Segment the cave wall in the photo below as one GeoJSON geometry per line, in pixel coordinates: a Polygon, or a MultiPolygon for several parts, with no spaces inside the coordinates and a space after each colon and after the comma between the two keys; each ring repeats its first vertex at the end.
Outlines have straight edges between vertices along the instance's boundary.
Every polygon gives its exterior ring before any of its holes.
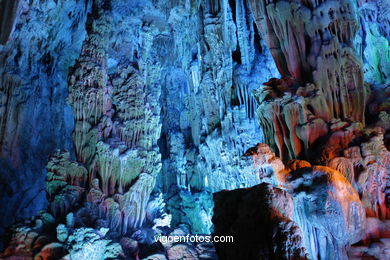
{"type": "Polygon", "coordinates": [[[78,57],[85,34],[85,24],[90,5],[86,2],[80,1],[74,2],[64,1],[56,3],[52,1],[20,1],[17,12],[11,14],[11,4],[16,5],[19,1],[2,1],[1,13],[6,15],[1,15],[2,33],[2,45],[0,45],[0,90],[1,94],[0,115],[0,159],[1,163],[0,186],[0,197],[2,208],[0,233],[4,232],[3,228],[13,223],[15,219],[32,216],[45,206],[46,197],[44,188],[45,178],[45,165],[48,160],[48,156],[56,149],[67,149],[73,152],[73,146],[71,138],[73,127],[73,114],[66,101],[68,93],[66,80],[69,68],[78,57]],[[7,37],[6,32],[10,33],[11,27],[14,27],[13,33],[7,37]]]}
{"type": "MultiPolygon", "coordinates": [[[[196,224],[199,213],[210,223],[211,214],[200,207],[198,214],[182,214],[175,204],[178,199],[183,206],[189,202],[194,192],[209,204],[212,192],[223,189],[250,186],[259,182],[249,162],[239,158],[244,151],[263,137],[256,123],[255,111],[257,105],[250,91],[266,79],[279,75],[258,33],[247,1],[212,3],[205,1],[182,3],[172,1],[134,2],[130,5],[117,1],[100,2],[96,1],[21,1],[13,17],[2,16],[2,23],[15,30],[6,37],[1,47],[3,96],[1,120],[1,152],[4,171],[2,177],[4,207],[20,218],[32,215],[45,206],[44,182],[47,171],[57,171],[44,167],[50,156],[57,149],[70,151],[69,155],[55,154],[55,161],[75,160],[86,168],[90,179],[98,178],[100,187],[105,193],[114,194],[110,177],[114,172],[122,186],[119,193],[124,193],[128,186],[144,169],[127,168],[133,177],[122,180],[120,166],[108,165],[111,161],[127,161],[130,166],[140,156],[144,158],[143,167],[149,167],[150,158],[156,158],[156,168],[147,170],[154,176],[149,184],[153,188],[157,178],[156,192],[161,192],[168,197],[182,190],[183,198],[174,197],[168,205],[176,223],[196,224]],[[107,9],[105,25],[98,20],[99,3],[107,9]],[[140,98],[132,103],[126,103],[128,97],[140,98]],[[152,118],[142,112],[149,106],[152,118]]],[[[15,218],[6,215],[2,226],[8,226],[15,218]]],[[[207,234],[211,230],[200,225],[197,231],[207,234]]],[[[6,5],[1,12],[8,10],[6,5]]]]}
{"type": "MultiPolygon", "coordinates": [[[[23,254],[36,254],[38,247],[41,255],[53,248],[73,257],[83,257],[89,252],[77,251],[84,246],[73,242],[79,237],[95,237],[98,256],[116,257],[123,248],[134,254],[140,250],[136,245],[144,243],[162,226],[180,227],[171,232],[210,234],[213,230],[211,219],[213,204],[212,192],[248,187],[264,182],[279,186],[278,178],[285,168],[282,161],[297,158],[312,160],[335,169],[312,168],[308,173],[332,180],[342,172],[350,183],[342,181],[351,193],[358,224],[362,221],[361,204],[376,218],[387,218],[387,181],[378,186],[378,180],[388,178],[387,159],[375,160],[376,156],[386,151],[383,132],[373,131],[361,136],[358,144],[351,142],[367,123],[366,116],[382,119],[380,125],[386,129],[389,119],[388,92],[388,5],[386,1],[205,1],[122,1],[118,0],[30,1],[2,1],[1,14],[12,5],[15,11],[1,17],[1,23],[0,70],[2,94],[0,128],[1,157],[0,194],[5,211],[0,227],[5,228],[16,219],[30,217],[48,205],[46,212],[40,214],[26,227],[15,230],[7,255],[17,255],[20,235],[32,236],[44,232],[37,222],[45,227],[56,228],[57,236],[47,240],[61,242],[44,249],[30,241],[23,254]],[[268,143],[280,159],[267,148],[267,155],[254,164],[241,156],[259,141],[268,143]],[[105,239],[106,235],[114,240],[128,234],[133,239],[114,244],[105,239]],[[354,182],[351,175],[359,175],[361,179],[354,182]]],[[[307,247],[307,243],[321,238],[342,257],[348,244],[357,240],[361,230],[356,227],[356,236],[327,239],[340,233],[324,233],[325,220],[334,217],[332,208],[315,217],[323,222],[318,230],[308,223],[315,222],[305,214],[308,206],[296,209],[294,220],[303,231],[302,238],[310,254],[329,255],[329,250],[319,252],[319,246],[307,247]]],[[[349,215],[349,205],[344,205],[341,199],[331,200],[333,194],[319,189],[301,200],[326,196],[337,207],[342,204],[343,212],[337,215],[341,227],[352,230],[356,222],[342,222],[342,214],[349,215]]],[[[170,254],[202,255],[198,245],[186,245],[176,251],[169,247],[163,249],[170,254]]],[[[283,219],[287,226],[286,232],[294,232],[298,227],[290,220],[283,219]]]]}

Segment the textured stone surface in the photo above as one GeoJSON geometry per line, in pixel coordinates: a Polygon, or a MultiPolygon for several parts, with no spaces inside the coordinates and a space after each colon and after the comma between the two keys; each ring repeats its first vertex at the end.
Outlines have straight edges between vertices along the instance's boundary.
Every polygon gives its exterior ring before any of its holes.
{"type": "Polygon", "coordinates": [[[104,239],[105,233],[109,230],[100,229],[99,231],[89,228],[83,228],[77,229],[69,236],[66,242],[66,245],[69,251],[69,259],[80,259],[84,260],[91,259],[97,259],[118,258],[122,253],[122,249],[119,243],[114,243],[110,240],[104,239]]]}
{"type": "MultiPolygon", "coordinates": [[[[160,138],[159,123],[163,125],[160,142],[163,168],[159,182],[165,193],[172,186],[212,191],[254,185],[259,181],[248,173],[252,171],[250,164],[238,157],[255,142],[250,137],[261,140],[261,133],[254,119],[256,104],[250,93],[261,82],[277,73],[269,54],[262,44],[252,18],[248,2],[242,1],[236,4],[225,2],[216,9],[203,2],[190,3],[166,1],[144,2],[135,1],[128,5],[120,1],[109,1],[105,3],[106,14],[100,14],[100,2],[82,1],[21,1],[14,20],[2,15],[2,23],[9,29],[15,21],[16,26],[6,45],[1,45],[2,69],[1,135],[2,163],[8,171],[2,175],[5,196],[4,203],[17,212],[19,207],[26,212],[18,212],[19,216],[31,215],[44,199],[44,166],[50,153],[64,148],[70,151],[71,159],[75,157],[88,171],[90,182],[97,175],[100,179],[99,185],[103,192],[112,195],[116,192],[112,187],[116,185],[122,194],[143,170],[142,165],[152,166],[146,173],[154,175],[159,171],[159,153],[155,142],[160,138]],[[22,197],[32,206],[14,205],[22,197]],[[64,80],[68,73],[69,97],[64,80]],[[21,186],[29,187],[23,194],[21,186]],[[110,160],[115,161],[111,167],[107,165],[110,160]],[[132,171],[130,175],[124,175],[123,171],[132,171]],[[66,99],[73,109],[73,116],[66,99]],[[73,144],[70,135],[73,128],[73,144]]],[[[5,5],[10,5],[11,1],[2,1],[2,13],[5,5]]]]}
{"type": "MultiPolygon", "coordinates": [[[[144,225],[156,229],[162,225],[186,223],[194,228],[189,232],[209,233],[211,229],[212,192],[227,188],[247,187],[258,183],[259,179],[249,161],[240,158],[246,149],[263,138],[254,115],[257,106],[250,92],[267,78],[278,75],[270,55],[260,39],[247,1],[211,5],[207,2],[137,1],[113,1],[21,1],[15,20],[3,17],[2,21],[9,29],[14,21],[16,26],[6,45],[0,47],[5,66],[1,124],[1,141],[6,173],[1,176],[5,188],[1,190],[15,197],[12,201],[5,197],[7,208],[23,206],[15,203],[26,193],[25,202],[35,201],[44,209],[44,176],[47,176],[46,192],[49,204],[48,211],[59,221],[72,223],[72,227],[86,226],[95,228],[108,227],[110,235],[132,234],[144,225]],[[159,172],[157,191],[163,193],[170,211],[162,213],[162,204],[148,203],[159,172]],[[183,211],[175,207],[174,191],[186,195],[181,196],[183,211]],[[14,98],[14,92],[25,99],[19,101],[14,98]],[[47,173],[42,170],[48,160],[47,173]],[[25,192],[19,190],[23,186],[28,187],[25,192]]],[[[20,216],[31,215],[36,208],[32,202],[20,216]]],[[[63,232],[59,239],[64,240],[67,232],[63,232]]]]}
{"type": "Polygon", "coordinates": [[[182,190],[174,197],[172,197],[170,203],[168,207],[169,212],[172,214],[172,224],[173,226],[177,225],[181,223],[186,224],[190,227],[192,232],[195,234],[210,234],[212,230],[211,218],[214,204],[212,198],[212,194],[205,192],[201,192],[192,194],[188,191],[182,190]]]}
{"type": "Polygon", "coordinates": [[[248,149],[244,155],[245,156],[252,156],[253,166],[257,169],[260,182],[266,182],[271,184],[275,186],[282,185],[283,180],[283,176],[285,167],[283,163],[271,150],[269,146],[263,143],[258,143],[255,147],[248,149]]]}
{"type": "MultiPolygon", "coordinates": [[[[102,2],[98,2],[94,11],[94,19],[91,23],[91,29],[83,45],[83,49],[74,67],[70,70],[69,79],[69,102],[73,108],[75,116],[75,129],[73,137],[78,161],[84,164],[89,173],[89,181],[96,184],[89,193],[88,200],[98,207],[99,215],[105,215],[109,226],[114,231],[126,234],[129,228],[137,228],[142,226],[146,213],[146,206],[155,182],[155,178],[161,166],[157,143],[160,133],[159,112],[161,108],[158,102],[161,87],[151,78],[146,81],[141,77],[148,72],[149,66],[153,65],[157,71],[152,72],[158,74],[159,65],[149,63],[148,56],[153,54],[150,46],[143,51],[143,58],[136,62],[126,61],[119,65],[117,70],[110,73],[109,68],[109,59],[121,54],[114,52],[110,54],[109,49],[112,43],[109,37],[116,25],[111,13],[120,10],[110,9],[120,7],[102,2]],[[100,192],[101,199],[97,200],[96,195],[100,192]]],[[[144,28],[145,37],[153,37],[158,31],[154,24],[144,28]]],[[[123,27],[129,31],[132,28],[123,27]]]]}
{"type": "Polygon", "coordinates": [[[361,25],[360,39],[357,39],[358,44],[357,45],[365,63],[363,66],[365,81],[376,84],[389,83],[390,77],[390,57],[389,48],[390,33],[389,35],[390,18],[389,14],[390,6],[388,2],[383,0],[375,1],[370,0],[368,1],[358,1],[359,5],[359,14],[361,18],[361,25]]]}
{"type": "Polygon", "coordinates": [[[366,209],[368,216],[374,216],[383,219],[388,219],[390,216],[390,206],[389,202],[390,195],[389,191],[390,183],[390,169],[389,167],[390,153],[384,145],[384,138],[382,132],[378,132],[374,130],[372,133],[355,146],[350,147],[344,151],[345,157],[349,159],[353,166],[356,183],[356,187],[361,195],[362,201],[366,209]]]}

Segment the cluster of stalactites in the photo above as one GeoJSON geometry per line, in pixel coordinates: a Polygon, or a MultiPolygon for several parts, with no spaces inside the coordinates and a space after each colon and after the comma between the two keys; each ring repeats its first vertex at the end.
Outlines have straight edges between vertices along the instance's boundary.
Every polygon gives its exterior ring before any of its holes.
{"type": "Polygon", "coordinates": [[[273,148],[277,148],[280,155],[284,160],[305,156],[313,143],[328,132],[329,123],[335,118],[345,121],[352,121],[364,123],[364,112],[366,93],[363,83],[362,63],[355,50],[353,42],[359,27],[356,3],[351,0],[339,2],[331,1],[251,1],[251,5],[257,25],[265,40],[271,52],[283,79],[279,81],[268,83],[260,87],[256,94],[259,105],[257,112],[260,123],[264,130],[266,140],[273,148]]]}
{"type": "MultiPolygon", "coordinates": [[[[70,212],[77,210],[77,206],[83,205],[82,197],[86,194],[86,201],[91,203],[97,207],[99,217],[107,221],[109,229],[122,234],[126,234],[129,229],[139,228],[143,223],[146,215],[147,205],[150,195],[155,183],[155,177],[146,173],[141,173],[134,179],[134,183],[125,192],[119,193],[109,196],[110,190],[106,192],[99,186],[99,179],[94,179],[88,183],[88,172],[81,164],[70,160],[69,152],[57,152],[53,153],[47,166],[47,179],[46,190],[49,200],[49,208],[51,213],[55,216],[64,216],[70,212]],[[85,191],[90,185],[88,193],[85,191]]],[[[121,172],[123,176],[113,176],[112,178],[118,178],[119,186],[129,182],[131,177],[124,174],[125,167],[135,167],[136,162],[136,158],[132,158],[135,160],[130,161],[119,170],[113,169],[112,173],[121,172]]],[[[87,204],[74,214],[79,215],[83,208],[88,209],[87,204]]],[[[124,159],[124,157],[112,157],[113,160],[124,159]]],[[[128,153],[128,157],[134,157],[134,153],[128,153]]]]}
{"type": "Polygon", "coordinates": [[[155,177],[145,173],[141,173],[137,178],[133,185],[123,194],[115,194],[115,196],[108,196],[99,188],[99,179],[94,179],[92,182],[92,186],[87,195],[87,201],[92,203],[98,207],[99,215],[102,219],[108,221],[108,227],[112,230],[121,234],[126,234],[129,230],[133,230],[141,227],[144,222],[146,216],[147,206],[152,190],[155,184],[155,177]]]}
{"type": "Polygon", "coordinates": [[[384,137],[381,129],[372,129],[367,131],[367,134],[373,135],[369,139],[357,145],[352,146],[345,149],[342,156],[336,157],[334,158],[328,163],[329,167],[333,168],[339,171],[347,178],[360,194],[368,216],[384,219],[390,218],[390,194],[389,190],[390,184],[390,172],[389,168],[390,162],[390,153],[386,148],[384,144],[384,137]]]}
{"type": "Polygon", "coordinates": [[[46,191],[49,202],[49,209],[54,216],[64,216],[68,213],[79,203],[87,183],[88,173],[84,166],[76,162],[70,160],[70,156],[69,152],[65,152],[57,151],[51,155],[50,159],[47,165],[47,170],[46,191]]]}
{"type": "MultiPolygon", "coordinates": [[[[160,135],[161,124],[159,118],[159,92],[151,89],[142,78],[141,74],[146,72],[131,63],[118,66],[117,73],[109,74],[107,66],[109,39],[112,24],[110,11],[103,8],[97,8],[97,14],[85,41],[79,58],[70,72],[69,79],[69,103],[73,107],[75,119],[74,141],[76,150],[77,160],[88,168],[88,185],[84,186],[89,189],[81,192],[87,196],[87,202],[97,207],[99,214],[108,224],[111,230],[125,235],[129,230],[140,227],[143,223],[145,218],[146,206],[155,183],[155,178],[161,167],[161,160],[158,150],[157,141],[160,135]]],[[[69,187],[71,183],[65,182],[69,187]]]]}
{"type": "MultiPolygon", "coordinates": [[[[310,1],[263,1],[251,1],[251,5],[257,25],[271,51],[280,72],[282,76],[292,76],[304,84],[310,81],[313,70],[320,69],[321,64],[316,61],[316,57],[325,55],[320,47],[328,45],[334,40],[339,44],[352,46],[352,41],[359,27],[356,3],[352,0],[340,2],[330,1],[321,1],[321,3],[317,3],[310,1]]],[[[343,46],[337,46],[338,49],[343,46]]]]}
{"type": "Polygon", "coordinates": [[[148,87],[144,83],[138,71],[132,66],[128,65],[127,67],[121,68],[121,72],[112,77],[112,81],[114,86],[113,101],[115,102],[117,111],[113,126],[113,133],[130,148],[141,147],[145,149],[151,149],[159,137],[160,132],[158,131],[159,119],[154,113],[154,109],[157,104],[156,99],[153,94],[148,91],[148,87]]]}
{"type": "Polygon", "coordinates": [[[258,26],[271,50],[275,61],[281,73],[282,77],[291,76],[301,84],[312,83],[316,85],[326,107],[316,115],[327,121],[332,118],[348,119],[363,122],[364,118],[365,91],[363,85],[363,77],[361,60],[356,54],[352,43],[359,27],[356,2],[352,1],[345,1],[338,3],[331,1],[325,1],[302,4],[283,1],[276,1],[272,4],[266,4],[262,1],[253,2],[254,14],[258,26]]]}
{"type": "MultiPolygon", "coordinates": [[[[93,29],[89,34],[84,42],[81,54],[75,65],[71,70],[68,82],[69,93],[68,102],[73,108],[75,120],[74,142],[76,150],[76,155],[79,161],[83,163],[89,164],[93,163],[96,148],[95,147],[96,142],[100,139],[95,128],[104,115],[110,112],[112,107],[110,96],[112,89],[108,83],[107,67],[106,62],[107,57],[106,53],[108,42],[108,37],[111,26],[111,20],[109,15],[101,10],[97,19],[92,22],[93,29]]],[[[94,165],[88,165],[91,169],[94,165]]]]}

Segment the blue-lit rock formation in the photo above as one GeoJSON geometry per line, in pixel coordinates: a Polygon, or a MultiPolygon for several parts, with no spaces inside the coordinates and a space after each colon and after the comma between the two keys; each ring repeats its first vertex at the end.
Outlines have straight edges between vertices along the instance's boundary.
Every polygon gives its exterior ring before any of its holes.
{"type": "Polygon", "coordinates": [[[381,258],[389,248],[390,180],[389,130],[390,126],[389,5],[386,0],[288,0],[44,0],[1,0],[0,6],[0,258],[49,259],[221,259],[251,259],[258,256],[282,259],[342,259],[367,255],[381,258]],[[209,242],[155,242],[156,235],[234,234],[238,240],[233,244],[213,244],[209,242]]]}
{"type": "Polygon", "coordinates": [[[390,35],[389,30],[390,20],[388,12],[389,12],[389,1],[380,0],[378,1],[359,1],[359,13],[361,21],[361,30],[357,39],[358,45],[358,49],[364,61],[363,68],[365,81],[374,84],[381,84],[388,83],[390,76],[390,66],[389,62],[390,58],[389,49],[389,45],[390,35]]]}
{"type": "Polygon", "coordinates": [[[16,15],[17,21],[13,22],[10,16],[10,6],[18,1],[1,1],[2,10],[0,18],[2,22],[1,35],[7,31],[6,26],[11,26],[15,23],[13,32],[10,36],[6,44],[0,45],[0,91],[1,95],[0,110],[0,200],[3,209],[0,219],[0,235],[4,232],[3,228],[10,225],[17,219],[32,216],[45,207],[45,165],[50,154],[57,149],[67,149],[73,153],[73,147],[71,136],[74,125],[72,112],[66,101],[67,95],[67,85],[66,81],[69,67],[79,55],[82,42],[85,36],[85,23],[89,6],[82,1],[76,2],[63,1],[56,4],[54,1],[21,1],[16,15]]]}

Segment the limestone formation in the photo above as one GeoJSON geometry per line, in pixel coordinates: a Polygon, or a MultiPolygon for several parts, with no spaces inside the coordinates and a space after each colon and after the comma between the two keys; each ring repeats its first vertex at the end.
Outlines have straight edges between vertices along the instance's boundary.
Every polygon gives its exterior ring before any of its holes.
{"type": "Polygon", "coordinates": [[[253,165],[257,168],[260,182],[266,182],[277,186],[278,182],[282,185],[283,176],[285,167],[282,161],[271,151],[269,146],[263,143],[258,143],[256,146],[248,150],[243,156],[251,156],[253,161],[253,165]]]}
{"type": "Polygon", "coordinates": [[[125,235],[129,229],[141,227],[145,219],[148,200],[154,186],[156,176],[160,168],[160,157],[157,151],[157,141],[160,135],[159,108],[157,101],[159,97],[159,91],[154,90],[155,86],[148,86],[149,82],[145,82],[141,77],[142,72],[132,63],[123,64],[116,73],[109,73],[107,63],[109,54],[108,49],[110,42],[109,36],[113,29],[113,25],[110,8],[101,1],[91,25],[92,29],[84,43],[82,52],[76,64],[72,69],[69,76],[69,102],[74,109],[75,119],[74,141],[78,160],[87,167],[89,174],[89,184],[93,188],[88,192],[87,201],[97,205],[99,216],[103,216],[111,230],[125,235]]]}
{"type": "Polygon", "coordinates": [[[325,136],[330,130],[327,125],[334,118],[364,123],[364,111],[366,100],[366,92],[363,81],[362,63],[356,52],[353,42],[359,27],[358,15],[356,2],[351,0],[339,2],[329,1],[250,1],[257,25],[269,47],[283,79],[266,83],[255,93],[259,107],[257,112],[260,124],[264,130],[265,138],[277,152],[283,160],[307,157],[309,149],[319,138],[325,136]]]}
{"type": "Polygon", "coordinates": [[[217,259],[215,247],[220,258],[278,258],[343,259],[347,256],[383,258],[389,250],[390,186],[389,168],[390,128],[389,3],[385,0],[236,0],[232,1],[122,0],[30,0],[0,0],[0,230],[0,258],[11,259],[217,259]],[[232,244],[179,242],[168,243],[156,242],[156,236],[214,234],[226,231],[240,238],[232,244]],[[213,227],[214,192],[216,200],[213,227]]]}
{"type": "Polygon", "coordinates": [[[119,258],[123,253],[120,244],[114,243],[110,240],[104,238],[108,230],[103,228],[98,231],[90,228],[81,228],[75,230],[72,235],[69,236],[66,242],[66,246],[69,251],[69,255],[64,257],[70,259],[78,259],[85,260],[89,259],[93,260],[113,258],[119,258]]]}
{"type": "Polygon", "coordinates": [[[171,198],[170,205],[168,205],[168,210],[172,215],[172,222],[173,226],[180,224],[185,224],[189,226],[193,234],[210,234],[212,230],[212,225],[211,220],[212,212],[214,204],[212,198],[212,194],[205,192],[192,193],[188,191],[183,190],[179,191],[177,195],[171,198]]]}
{"type": "Polygon", "coordinates": [[[365,81],[374,84],[385,84],[389,82],[390,70],[389,42],[390,38],[389,30],[390,22],[389,14],[390,6],[388,2],[383,0],[375,1],[370,0],[368,1],[358,1],[359,5],[359,14],[361,18],[362,29],[359,35],[361,39],[357,39],[358,44],[358,49],[364,61],[363,68],[365,81]]]}
{"type": "Polygon", "coordinates": [[[288,178],[289,188],[294,199],[294,219],[302,230],[303,235],[306,247],[308,251],[313,258],[324,259],[347,259],[346,249],[352,244],[357,242],[363,238],[365,225],[365,211],[357,193],[347,179],[338,172],[329,168],[321,166],[303,168],[291,173],[288,178]]]}
{"type": "Polygon", "coordinates": [[[0,33],[1,37],[0,52],[0,161],[1,168],[0,195],[1,206],[7,209],[0,217],[0,236],[3,236],[6,227],[15,222],[17,218],[31,217],[46,206],[45,197],[45,181],[46,175],[45,168],[49,155],[58,149],[66,149],[73,154],[73,148],[71,136],[73,128],[73,117],[71,108],[66,104],[67,90],[66,79],[69,67],[79,55],[82,43],[85,36],[85,23],[91,2],[75,1],[0,1],[0,33]],[[7,33],[7,37],[3,43],[3,36],[7,33]],[[13,7],[18,5],[17,13],[13,7]]]}
{"type": "MultiPolygon", "coordinates": [[[[254,165],[262,163],[263,167],[268,164],[272,177],[278,180],[272,184],[281,186],[291,200],[290,206],[279,203],[289,201],[285,198],[274,201],[265,197],[275,205],[283,215],[294,221],[301,230],[303,245],[311,259],[346,259],[351,245],[361,240],[365,236],[366,222],[365,206],[360,199],[359,195],[347,178],[354,175],[352,163],[348,158],[331,160],[331,165],[343,170],[343,174],[336,170],[322,166],[313,166],[304,160],[292,160],[285,166],[275,154],[271,152],[268,145],[259,143],[256,147],[250,149],[246,154],[252,156],[254,165]],[[347,169],[345,165],[351,166],[347,169]],[[346,161],[351,163],[346,165],[346,161]]],[[[215,219],[220,215],[216,215],[222,206],[216,196],[215,219]]],[[[236,195],[235,204],[248,196],[246,194],[236,195]]],[[[368,149],[372,153],[378,150],[371,147],[368,149]]],[[[228,215],[234,216],[231,211],[226,211],[228,215]]],[[[218,225],[222,223],[229,223],[229,221],[221,221],[218,225]]],[[[226,225],[223,231],[229,230],[226,225]]],[[[232,202],[223,205],[231,205],[232,202]]],[[[254,208],[265,208],[264,207],[252,207],[254,208]]],[[[381,194],[386,194],[382,190],[381,194]]]]}
{"type": "Polygon", "coordinates": [[[357,189],[361,195],[363,203],[369,216],[374,216],[383,219],[388,219],[390,215],[389,193],[390,181],[390,169],[389,167],[390,153],[384,145],[384,141],[383,132],[371,131],[371,136],[357,145],[349,148],[344,151],[344,155],[350,162],[353,166],[353,173],[355,176],[356,185],[357,189]]]}

